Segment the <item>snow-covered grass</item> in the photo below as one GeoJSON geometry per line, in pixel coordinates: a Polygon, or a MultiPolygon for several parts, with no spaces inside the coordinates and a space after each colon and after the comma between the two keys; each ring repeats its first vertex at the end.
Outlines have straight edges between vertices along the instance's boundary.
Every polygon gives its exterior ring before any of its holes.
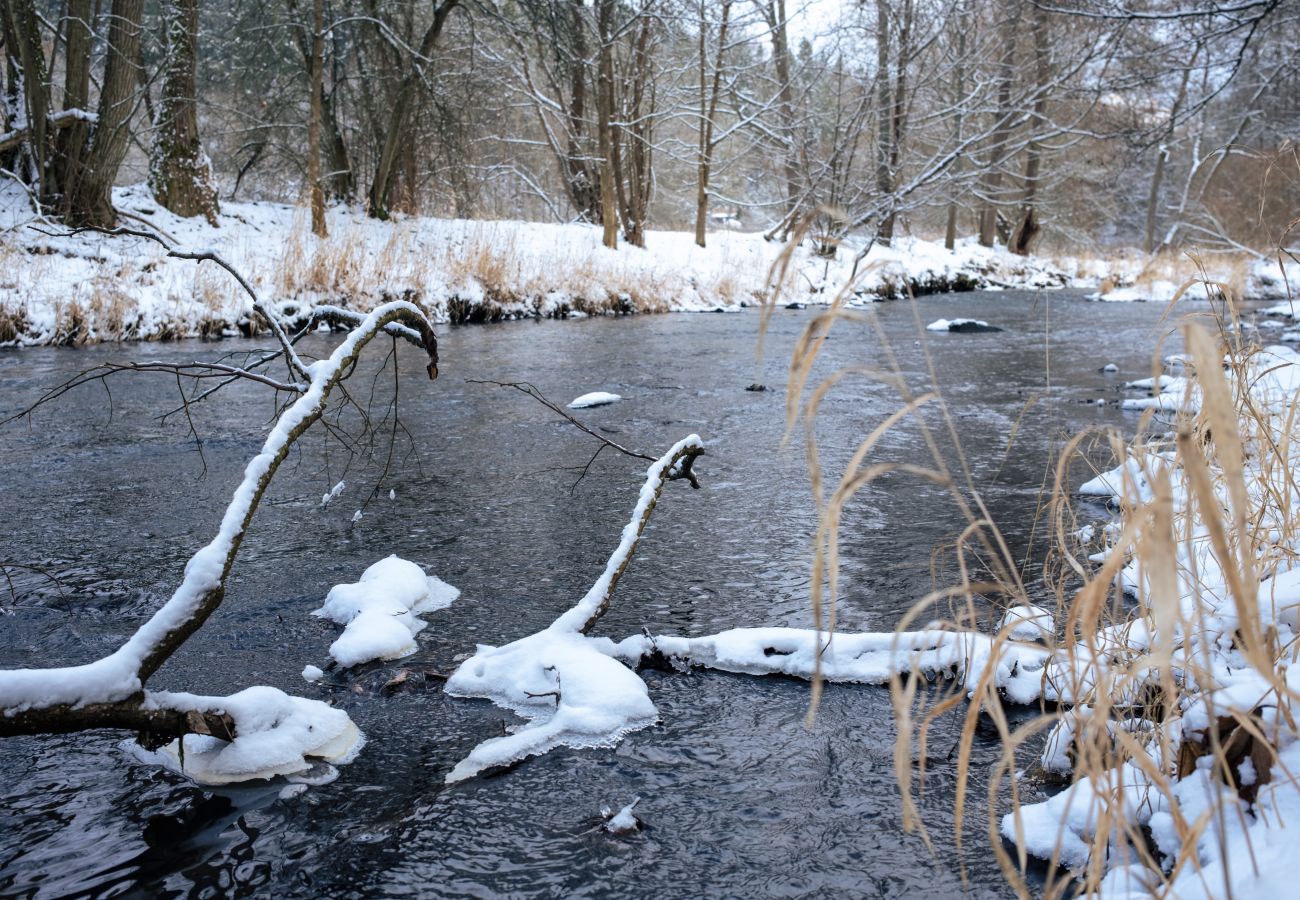
{"type": "MultiPolygon", "coordinates": [[[[813,611],[822,630],[743,628],[699,638],[632,637],[620,645],[626,657],[649,652],[692,664],[756,674],[776,673],[813,679],[815,711],[820,680],[890,683],[900,733],[895,755],[905,827],[924,828],[915,798],[915,749],[944,710],[968,702],[958,752],[956,823],[960,830],[974,773],[968,759],[978,731],[997,734],[1005,749],[988,784],[991,848],[1020,894],[1032,893],[1024,877],[1030,855],[1069,868],[1091,892],[1103,886],[1113,896],[1279,896],[1292,894],[1287,853],[1300,817],[1300,733],[1295,716],[1300,684],[1294,665],[1300,651],[1300,418],[1300,354],[1284,346],[1261,347],[1248,339],[1229,291],[1215,335],[1190,322],[1184,330],[1189,355],[1164,360],[1167,373],[1126,385],[1151,396],[1130,406],[1141,413],[1138,444],[1107,434],[1120,465],[1080,484],[1072,464],[1091,436],[1082,434],[1065,446],[1046,508],[1053,545],[1046,583],[1029,585],[996,528],[963,461],[955,464],[937,446],[941,436],[960,443],[955,425],[938,393],[914,395],[899,371],[899,409],[866,435],[837,479],[827,477],[811,437],[819,404],[841,375],[833,372],[814,387],[810,378],[823,336],[845,312],[834,309],[809,325],[792,361],[787,421],[805,420],[812,481],[820,515],[811,582],[813,611]],[[847,634],[834,629],[839,525],[844,506],[856,493],[886,474],[913,476],[948,489],[966,526],[949,550],[960,581],[921,599],[893,633],[847,634]],[[932,448],[931,459],[877,460],[881,435],[905,423],[920,431],[932,448]],[[1080,523],[1071,498],[1074,491],[1113,502],[1118,512],[1106,520],[1080,523]],[[921,700],[919,682],[950,677],[958,691],[936,703],[921,700]],[[1037,715],[1008,717],[1006,703],[1043,703],[1037,715]],[[1062,779],[1067,789],[1043,801],[1048,784],[1062,779]]],[[[1050,882],[1044,892],[1051,897],[1070,889],[1050,882]]]]}
{"type": "MultiPolygon", "coordinates": [[[[1007,738],[1010,747],[1046,729],[1039,759],[1040,770],[1070,782],[1064,791],[1038,803],[1024,803],[1013,784],[1014,809],[1001,819],[1000,834],[1021,849],[1020,860],[1003,859],[1014,879],[1028,854],[1068,866],[1089,884],[1141,896],[1166,890],[1179,897],[1289,895],[1287,847],[1300,816],[1300,738],[1293,711],[1300,687],[1292,665],[1300,643],[1300,495],[1293,476],[1300,461],[1300,356],[1284,346],[1252,347],[1229,328],[1218,338],[1189,327],[1196,365],[1185,379],[1162,376],[1129,385],[1165,397],[1195,397],[1197,402],[1151,405],[1175,416],[1169,438],[1122,449],[1120,465],[1081,486],[1081,493],[1109,498],[1123,511],[1119,520],[1081,531],[1095,569],[1077,559],[1078,545],[1062,539],[1061,548],[1083,583],[1057,610],[1066,627],[1051,642],[1055,655],[1073,661],[1072,705],[1007,738]]],[[[1067,505],[1058,502],[1058,532],[1063,535],[1067,505]]]]}
{"type": "MultiPolygon", "coordinates": [[[[784,247],[757,234],[722,232],[710,235],[708,249],[695,246],[692,233],[649,231],[644,250],[626,244],[615,251],[601,246],[599,229],[590,226],[409,217],[381,223],[346,207],[330,209],[328,238],[313,237],[303,209],[272,203],[225,203],[216,229],[201,218],[181,219],[159,206],[143,185],[114,191],[124,227],[157,232],[184,247],[214,248],[246,275],[260,295],[285,318],[323,301],[363,311],[395,298],[416,302],[437,322],[464,322],[615,313],[731,309],[762,302],[770,269],[784,247]]],[[[146,239],[88,233],[59,238],[62,227],[33,221],[22,193],[0,186],[0,346],[238,335],[254,328],[245,298],[215,266],[182,267],[161,264],[162,248],[146,239]]],[[[1072,281],[1054,265],[965,242],[952,253],[932,242],[902,237],[893,248],[874,247],[858,267],[857,295],[861,300],[958,289],[1065,286],[1072,281]]],[[[833,261],[800,247],[793,257],[784,299],[827,304],[854,267],[855,246],[848,240],[833,261]]]]}
{"type": "Polygon", "coordinates": [[[1221,289],[1236,296],[1254,299],[1275,299],[1284,297],[1300,283],[1300,265],[1285,256],[1281,259],[1238,252],[1204,256],[1199,254],[1162,252],[1152,258],[1140,253],[1120,251],[1105,258],[1076,264],[1076,279],[1081,281],[1086,274],[1096,281],[1097,289],[1089,298],[1106,302],[1169,302],[1192,289],[1192,296],[1204,296],[1203,282],[1208,276],[1221,289]]]}

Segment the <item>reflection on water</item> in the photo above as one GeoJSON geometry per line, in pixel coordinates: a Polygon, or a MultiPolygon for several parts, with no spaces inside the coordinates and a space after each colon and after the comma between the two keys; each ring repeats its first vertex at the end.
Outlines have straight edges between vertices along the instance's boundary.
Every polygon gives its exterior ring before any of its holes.
{"type": "MultiPolygon", "coordinates": [[[[393,694],[380,686],[405,664],[446,673],[475,643],[500,643],[541,628],[584,591],[600,569],[633,502],[643,464],[602,453],[588,477],[570,489],[594,446],[519,393],[466,383],[466,378],[527,379],[559,402],[595,389],[620,393],[626,400],[582,415],[618,441],[655,452],[695,430],[709,443],[700,492],[671,484],[600,632],[618,638],[641,630],[695,635],[743,624],[808,625],[809,541],[815,522],[800,443],[783,446],[785,370],[794,339],[815,313],[784,311],[773,321],[764,362],[755,361],[756,315],[685,315],[468,327],[443,336],[443,377],[422,382],[416,353],[404,353],[400,413],[414,443],[398,442],[399,473],[381,479],[388,443],[357,460],[318,430],[281,472],[248,537],[222,610],[154,680],[154,686],[225,694],[259,682],[344,706],[371,740],[337,782],[282,800],[280,783],[209,793],[131,761],[115,733],[0,741],[0,896],[126,893],[212,896],[767,895],[951,896],[964,890],[951,831],[956,720],[941,722],[928,750],[924,808],[938,856],[900,828],[892,763],[894,726],[887,691],[849,686],[830,687],[814,727],[805,730],[806,684],[711,673],[644,675],[663,720],[611,750],[554,752],[503,775],[445,788],[442,777],[476,742],[501,730],[506,715],[487,704],[446,699],[434,678],[393,694]],[[417,657],[311,686],[297,676],[305,663],[323,664],[335,627],[307,615],[329,588],[392,551],[421,563],[465,592],[457,606],[431,615],[417,657]],[[637,795],[645,832],[619,839],[596,829],[600,804],[622,805],[637,795]],[[341,477],[349,488],[326,509],[319,499],[341,477]]],[[[114,648],[171,590],[188,555],[211,536],[232,485],[274,410],[264,395],[241,386],[196,416],[207,474],[182,421],[154,418],[176,404],[175,384],[133,376],[68,396],[26,426],[0,428],[2,556],[38,565],[47,574],[17,572],[0,633],[0,666],[85,662],[114,648]]],[[[1162,308],[1087,304],[1072,296],[1004,292],[875,307],[914,388],[928,384],[916,320],[969,315],[1006,328],[1001,334],[927,335],[929,353],[960,430],[970,468],[1018,556],[1023,556],[1052,451],[1080,427],[1134,423],[1096,398],[1117,398],[1120,379],[1148,374],[1162,308]],[[1010,453],[1005,437],[1028,406],[1010,453]],[[1107,361],[1121,366],[1121,378],[1098,372],[1107,361]]],[[[844,517],[841,622],[846,629],[887,629],[932,586],[931,551],[961,527],[942,489],[895,476],[873,483],[844,517]]],[[[75,371],[111,359],[207,357],[236,346],[191,344],[13,352],[0,357],[0,419],[75,371]]],[[[824,404],[816,435],[830,473],[899,402],[893,388],[864,377],[847,380],[824,404]]],[[[977,802],[965,838],[969,895],[1005,896],[977,802]]],[[[876,332],[864,323],[840,323],[826,347],[824,365],[885,366],[876,332]]],[[[878,457],[923,461],[924,443],[912,425],[889,433],[878,457]]],[[[976,771],[993,764],[995,745],[980,744],[976,771]]],[[[372,382],[364,371],[350,384],[362,403],[372,382]]]]}

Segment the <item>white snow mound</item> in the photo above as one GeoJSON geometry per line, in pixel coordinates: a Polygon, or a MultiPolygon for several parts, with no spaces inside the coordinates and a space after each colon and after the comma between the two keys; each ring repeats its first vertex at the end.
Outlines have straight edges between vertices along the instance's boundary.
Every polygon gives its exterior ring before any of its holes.
{"type": "Polygon", "coordinates": [[[619,395],[607,392],[592,392],[579,396],[568,404],[568,408],[579,409],[595,407],[615,403],[623,398],[619,395]]]}
{"type": "Polygon", "coordinates": [[[572,631],[552,627],[499,648],[480,645],[475,655],[461,665],[446,683],[445,691],[453,696],[485,698],[529,720],[510,734],[481,743],[445,777],[449,784],[562,746],[588,748],[613,746],[624,734],[655,723],[658,713],[640,676],[612,657],[613,644],[606,639],[592,639],[572,631]]]}
{"type": "Polygon", "coordinates": [[[344,632],[330,647],[329,653],[341,666],[350,667],[374,660],[389,660],[409,655],[416,650],[415,636],[427,625],[417,614],[435,611],[449,606],[459,595],[460,591],[434,576],[427,575],[418,565],[393,555],[370,566],[356,583],[337,585],[329,591],[323,606],[312,614],[345,626],[344,632]]]}
{"type": "Polygon", "coordinates": [[[320,701],[290,696],[274,688],[256,685],[228,697],[205,697],[182,693],[150,694],[148,702],[162,707],[228,713],[236,724],[236,738],[229,742],[208,736],[185,734],[183,758],[179,741],[173,741],[153,754],[140,748],[134,752],[144,761],[160,764],[203,785],[219,785],[305,773],[323,764],[351,762],[364,744],[364,737],[345,712],[320,701]]]}

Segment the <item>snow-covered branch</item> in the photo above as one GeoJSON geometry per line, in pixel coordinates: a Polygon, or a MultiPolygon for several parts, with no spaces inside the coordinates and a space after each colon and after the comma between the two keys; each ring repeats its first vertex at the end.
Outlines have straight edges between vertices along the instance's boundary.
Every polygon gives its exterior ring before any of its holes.
{"type": "MultiPolygon", "coordinates": [[[[291,727],[301,730],[306,750],[318,750],[328,744],[326,756],[339,757],[359,740],[354,727],[336,722],[330,729],[317,728],[322,714],[301,705],[312,703],[278,695],[270,706],[283,707],[285,715],[267,715],[265,704],[239,702],[237,698],[203,698],[143,691],[147,679],[208,620],[224,599],[226,582],[259,502],[294,442],[324,413],[331,390],[348,376],[366,344],[392,324],[429,337],[424,346],[430,357],[429,375],[436,378],[436,348],[431,325],[418,306],[399,300],[379,307],[363,317],[326,359],[302,366],[308,382],[296,400],[280,415],[258,454],[249,461],[213,540],[190,558],[180,585],[166,603],[117,651],[93,663],[59,668],[0,670],[0,735],[114,727],[175,734],[198,732],[222,741],[219,728],[233,724],[237,744],[247,728],[256,733],[291,727]]],[[[245,745],[239,753],[252,753],[245,745]]]]}
{"type": "Polygon", "coordinates": [[[451,783],[546,752],[558,746],[583,747],[611,746],[627,733],[655,723],[658,714],[643,682],[632,670],[614,658],[615,646],[609,639],[585,636],[608,607],[614,587],[627,567],[666,481],[682,475],[705,449],[698,435],[690,435],[677,443],[648,469],[636,506],[605,569],[583,598],[544,630],[501,647],[482,646],[447,680],[446,691],[453,696],[488,699],[530,720],[511,734],[480,743],[446,778],[451,783]]]}

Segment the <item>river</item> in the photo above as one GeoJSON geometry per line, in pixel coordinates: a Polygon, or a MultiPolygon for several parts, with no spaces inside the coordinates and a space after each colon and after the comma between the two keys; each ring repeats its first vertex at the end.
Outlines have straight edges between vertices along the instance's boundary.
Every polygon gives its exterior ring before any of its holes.
{"type": "MultiPolygon", "coordinates": [[[[707,441],[699,492],[671,483],[599,633],[618,638],[641,631],[696,635],[741,625],[807,625],[813,510],[800,432],[784,446],[786,370],[795,339],[817,310],[779,310],[760,361],[756,359],[757,314],[683,314],[443,328],[441,378],[427,382],[412,347],[401,350],[400,430],[389,474],[387,426],[364,459],[318,430],[284,466],[252,527],[221,610],[151,682],[151,687],[223,694],[261,683],[343,706],[369,737],[363,753],[332,783],[283,799],[280,783],[211,792],[134,761],[115,732],[0,741],[0,895],[50,897],[83,894],[314,897],[491,896],[743,896],[992,897],[1009,895],[984,835],[984,778],[999,749],[986,735],[977,744],[973,798],[959,860],[951,824],[957,718],[942,719],[932,739],[923,809],[936,852],[902,831],[893,764],[894,718],[885,688],[829,686],[813,728],[801,724],[810,698],[805,682],[710,673],[643,673],[662,721],[607,750],[556,751],[497,776],[445,787],[445,773],[479,741],[500,731],[508,715],[484,702],[448,698],[433,678],[390,692],[381,686],[402,667],[446,672],[477,643],[498,644],[540,629],[584,592],[602,567],[633,504],[646,463],[603,452],[583,481],[573,486],[595,443],[522,394],[467,379],[527,380],[561,403],[594,389],[616,392],[625,400],[579,414],[614,439],[654,454],[694,431],[707,441]],[[452,608],[429,615],[417,656],[307,683],[298,675],[306,663],[324,665],[337,627],[309,615],[330,588],[392,552],[418,562],[464,592],[452,608]],[[598,808],[639,798],[644,831],[621,839],[598,830],[598,808]],[[325,509],[320,497],[342,477],[349,486],[325,509]]],[[[39,565],[0,588],[0,666],[85,662],[115,648],[171,591],[189,554],[211,536],[242,466],[260,443],[274,409],[263,387],[241,384],[193,410],[204,453],[199,457],[184,417],[155,418],[176,405],[176,385],[165,376],[126,375],[67,394],[26,421],[0,428],[0,560],[39,565]]],[[[1133,428],[1137,415],[1117,409],[1122,380],[1150,375],[1153,347],[1173,328],[1162,306],[1086,303],[1078,292],[1006,292],[927,298],[872,307],[914,389],[927,387],[927,346],[975,479],[1037,591],[1035,512],[1056,451],[1083,427],[1133,428]],[[920,333],[916,323],[962,316],[981,318],[1006,330],[980,334],[920,333]]],[[[932,572],[932,553],[964,524],[942,488],[894,475],[864,491],[843,521],[841,628],[889,630],[917,598],[954,577],[948,561],[932,572]]],[[[251,345],[185,342],[0,353],[0,419],[79,370],[112,360],[207,358],[251,345]]],[[[823,406],[816,433],[831,472],[899,402],[895,388],[860,376],[844,381],[823,406]]],[[[865,321],[837,323],[818,369],[887,365],[877,332],[865,321]]],[[[371,381],[386,350],[376,341],[367,367],[350,382],[352,397],[382,418],[392,370],[371,381]]],[[[874,458],[925,462],[919,429],[907,425],[888,434],[874,458]]],[[[322,353],[331,339],[313,335],[306,349],[322,353]]]]}

